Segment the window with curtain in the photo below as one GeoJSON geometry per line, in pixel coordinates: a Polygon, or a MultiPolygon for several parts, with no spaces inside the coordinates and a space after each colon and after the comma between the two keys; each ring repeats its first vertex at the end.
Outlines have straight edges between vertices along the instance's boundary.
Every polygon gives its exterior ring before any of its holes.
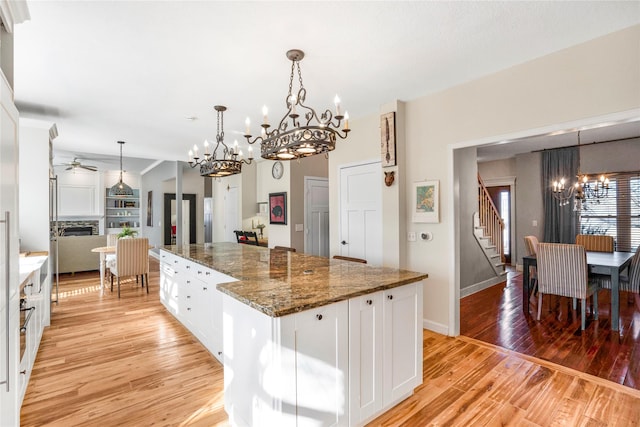
{"type": "Polygon", "coordinates": [[[640,244],[640,170],[639,172],[608,174],[610,185],[607,197],[596,199],[588,198],[580,216],[580,234],[594,234],[609,235],[614,237],[617,251],[635,251],[640,244]]]}

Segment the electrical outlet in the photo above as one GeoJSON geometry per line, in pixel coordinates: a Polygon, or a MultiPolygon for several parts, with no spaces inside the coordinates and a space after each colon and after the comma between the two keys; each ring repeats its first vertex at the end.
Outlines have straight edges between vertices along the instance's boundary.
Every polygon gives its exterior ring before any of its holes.
{"type": "Polygon", "coordinates": [[[410,241],[416,241],[416,233],[414,232],[408,232],[407,237],[409,242],[410,241]]]}

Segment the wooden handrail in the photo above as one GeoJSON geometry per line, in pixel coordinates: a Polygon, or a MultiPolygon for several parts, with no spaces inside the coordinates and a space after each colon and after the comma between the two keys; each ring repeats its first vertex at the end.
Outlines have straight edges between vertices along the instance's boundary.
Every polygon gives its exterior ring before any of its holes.
{"type": "Polygon", "coordinates": [[[486,237],[488,236],[492,245],[496,247],[496,250],[500,255],[501,262],[505,263],[503,236],[504,222],[500,216],[499,212],[492,200],[490,195],[479,174],[478,173],[479,195],[479,212],[480,226],[484,228],[486,237]]]}

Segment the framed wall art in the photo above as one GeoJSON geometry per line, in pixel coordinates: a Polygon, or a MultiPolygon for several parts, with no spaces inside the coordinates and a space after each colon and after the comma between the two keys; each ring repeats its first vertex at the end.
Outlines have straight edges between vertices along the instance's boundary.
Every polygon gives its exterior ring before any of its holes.
{"type": "Polygon", "coordinates": [[[396,145],[395,122],[395,112],[392,112],[381,115],[380,127],[381,131],[381,159],[382,167],[391,167],[396,165],[396,145]]]}
{"type": "Polygon", "coordinates": [[[412,195],[412,221],[415,223],[439,223],[439,181],[434,180],[432,181],[424,181],[414,183],[412,195]]]}
{"type": "Polygon", "coordinates": [[[287,225],[287,217],[286,200],[287,192],[282,192],[278,193],[269,193],[269,212],[270,224],[276,224],[287,225]]]}

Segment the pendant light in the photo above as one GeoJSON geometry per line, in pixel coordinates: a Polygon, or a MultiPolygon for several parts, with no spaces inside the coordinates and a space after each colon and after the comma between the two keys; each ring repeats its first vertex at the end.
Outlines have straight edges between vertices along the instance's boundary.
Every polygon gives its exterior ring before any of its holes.
{"type": "Polygon", "coordinates": [[[125,197],[134,195],[133,189],[128,185],[124,183],[122,177],[123,173],[122,160],[122,148],[125,143],[124,141],[118,141],[118,144],[120,144],[120,170],[119,181],[109,189],[109,196],[116,196],[125,197]]]}

